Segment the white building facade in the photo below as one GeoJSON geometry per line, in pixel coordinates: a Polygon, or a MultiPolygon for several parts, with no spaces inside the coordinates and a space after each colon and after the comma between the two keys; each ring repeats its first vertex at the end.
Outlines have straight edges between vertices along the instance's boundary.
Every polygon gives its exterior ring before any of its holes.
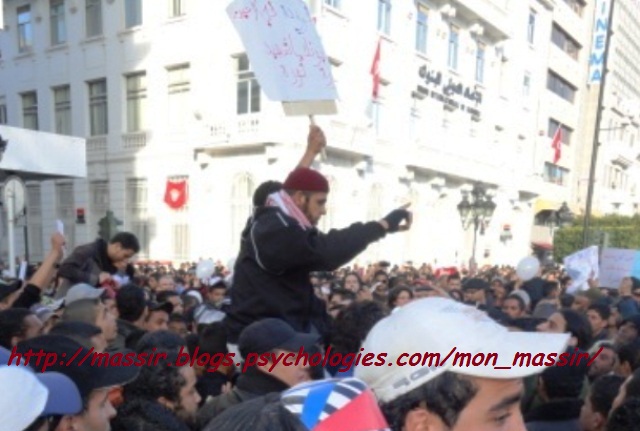
{"type": "MultiPolygon", "coordinates": [[[[250,212],[252,191],[265,179],[283,180],[303,153],[309,121],[284,116],[281,105],[267,100],[261,93],[239,39],[224,11],[227,3],[204,0],[5,0],[5,28],[0,34],[0,123],[87,138],[88,179],[30,184],[30,225],[52,226],[56,217],[65,220],[71,243],[80,244],[92,240],[98,232],[97,221],[110,209],[142,242],[141,258],[180,261],[211,257],[225,261],[237,253],[240,233],[250,212]],[[167,181],[187,181],[189,192],[187,204],[175,211],[164,202],[167,181]],[[76,209],[85,209],[87,224],[76,224],[76,209]]],[[[330,179],[332,191],[322,228],[343,227],[352,222],[377,219],[409,200],[416,215],[412,232],[390,237],[373,246],[357,259],[361,264],[379,259],[448,265],[467,263],[473,252],[473,227],[463,229],[456,205],[476,181],[485,184],[497,206],[489,225],[479,227],[475,257],[479,263],[514,264],[529,253],[537,197],[546,194],[567,199],[569,184],[545,181],[541,161],[550,155],[549,116],[573,128],[578,124],[577,109],[551,98],[544,90],[548,85],[549,59],[555,59],[549,37],[554,20],[570,11],[563,2],[490,0],[458,1],[380,1],[318,0],[309,3],[331,63],[340,98],[338,115],[317,119],[329,138],[328,157],[315,166],[330,179]],[[380,44],[381,97],[373,103],[371,67],[378,40],[380,44]]],[[[31,247],[35,259],[42,255],[43,229],[31,247]]],[[[568,148],[562,162],[573,160],[568,148]]]]}

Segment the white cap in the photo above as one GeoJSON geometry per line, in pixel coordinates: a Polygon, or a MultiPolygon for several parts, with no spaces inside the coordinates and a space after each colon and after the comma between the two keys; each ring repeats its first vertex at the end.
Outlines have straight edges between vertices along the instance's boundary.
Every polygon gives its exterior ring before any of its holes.
{"type": "Polygon", "coordinates": [[[447,371],[477,377],[495,379],[512,379],[521,378],[541,372],[543,367],[511,366],[516,352],[536,354],[542,352],[559,354],[564,352],[570,338],[570,334],[511,332],[493,320],[483,311],[447,298],[432,297],[416,300],[402,307],[396,312],[378,322],[369,333],[363,344],[362,359],[368,353],[378,354],[386,353],[385,364],[381,366],[364,366],[361,361],[355,370],[354,377],[361,379],[371,386],[380,401],[389,402],[424,384],[447,371]],[[421,354],[423,360],[426,352],[434,354],[433,358],[414,366],[409,365],[409,358],[415,353],[421,354]],[[463,356],[456,358],[457,353],[470,355],[472,363],[482,362],[480,366],[467,365],[467,359],[463,356]],[[402,367],[395,362],[399,359],[406,364],[402,367]],[[494,365],[493,357],[490,353],[498,354],[494,365]]]}
{"type": "Polygon", "coordinates": [[[67,306],[74,302],[82,300],[93,299],[97,299],[101,297],[105,289],[95,287],[85,283],[81,283],[75,285],[70,288],[65,297],[65,306],[67,306]]]}
{"type": "Polygon", "coordinates": [[[2,429],[6,431],[22,431],[32,423],[43,411],[47,402],[49,391],[37,378],[33,373],[22,367],[10,366],[2,366],[0,369],[0,381],[4,388],[0,393],[0,416],[2,419],[2,429]]]}

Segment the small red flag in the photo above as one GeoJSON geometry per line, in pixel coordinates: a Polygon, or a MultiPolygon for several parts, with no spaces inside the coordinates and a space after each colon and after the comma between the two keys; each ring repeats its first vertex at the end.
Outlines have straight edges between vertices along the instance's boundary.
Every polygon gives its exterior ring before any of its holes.
{"type": "Polygon", "coordinates": [[[556,131],[553,137],[552,142],[552,149],[554,150],[554,154],[553,163],[557,164],[561,157],[562,141],[562,128],[563,127],[559,126],[556,131]]]}
{"type": "Polygon", "coordinates": [[[374,100],[378,98],[379,94],[380,80],[380,72],[379,67],[381,52],[381,41],[379,38],[377,45],[370,72],[373,78],[373,85],[372,96],[374,100]]]}
{"type": "Polygon", "coordinates": [[[187,202],[188,196],[188,187],[186,178],[178,181],[167,180],[164,201],[169,207],[176,210],[181,208],[185,206],[187,202]]]}

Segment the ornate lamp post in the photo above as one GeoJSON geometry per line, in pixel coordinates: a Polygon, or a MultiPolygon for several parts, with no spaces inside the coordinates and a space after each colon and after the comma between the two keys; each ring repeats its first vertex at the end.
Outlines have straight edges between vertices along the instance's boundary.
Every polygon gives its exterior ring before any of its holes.
{"type": "Polygon", "coordinates": [[[485,187],[479,183],[475,183],[470,193],[463,192],[462,201],[458,204],[457,208],[461,218],[463,229],[467,230],[472,224],[474,229],[474,233],[472,257],[472,261],[475,265],[477,238],[478,229],[483,236],[485,227],[488,225],[496,208],[496,204],[492,201],[492,197],[488,195],[485,187]]]}

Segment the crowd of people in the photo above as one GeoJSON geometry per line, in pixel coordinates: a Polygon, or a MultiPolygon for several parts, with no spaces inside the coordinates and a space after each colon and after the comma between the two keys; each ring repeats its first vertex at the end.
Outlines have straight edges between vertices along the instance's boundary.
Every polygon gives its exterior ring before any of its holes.
{"type": "Polygon", "coordinates": [[[51,249],[42,263],[23,280],[4,280],[0,285],[0,429],[8,431],[209,431],[221,430],[468,431],[520,430],[537,431],[640,431],[640,279],[625,277],[618,289],[599,288],[597,280],[589,280],[588,289],[577,289],[559,266],[542,267],[534,278],[522,280],[513,267],[441,268],[414,262],[379,262],[362,267],[349,263],[371,243],[410,229],[413,215],[406,206],[392,210],[381,219],[323,233],[316,228],[330,192],[326,178],[308,166],[325,143],[322,131],[312,126],[307,153],[283,183],[269,181],[259,187],[254,197],[254,210],[243,233],[237,259],[229,268],[219,262],[212,274],[200,278],[197,263],[172,264],[131,260],[141,250],[136,236],[119,231],[107,242],[101,239],[76,248],[65,258],[65,239],[59,232],[51,236],[51,249]],[[517,353],[588,353],[592,361],[563,366],[554,363],[518,365],[510,363],[517,353]],[[498,354],[501,363],[470,366],[447,356],[453,350],[478,355],[498,354]],[[151,360],[130,366],[93,360],[103,353],[122,358],[131,353],[151,360]],[[439,361],[402,363],[397,359],[429,352],[439,361]],[[55,361],[26,360],[30,351],[54,355],[55,361]],[[366,362],[384,352],[384,362],[375,365],[366,362]],[[340,360],[323,361],[330,353],[340,360]]]}

